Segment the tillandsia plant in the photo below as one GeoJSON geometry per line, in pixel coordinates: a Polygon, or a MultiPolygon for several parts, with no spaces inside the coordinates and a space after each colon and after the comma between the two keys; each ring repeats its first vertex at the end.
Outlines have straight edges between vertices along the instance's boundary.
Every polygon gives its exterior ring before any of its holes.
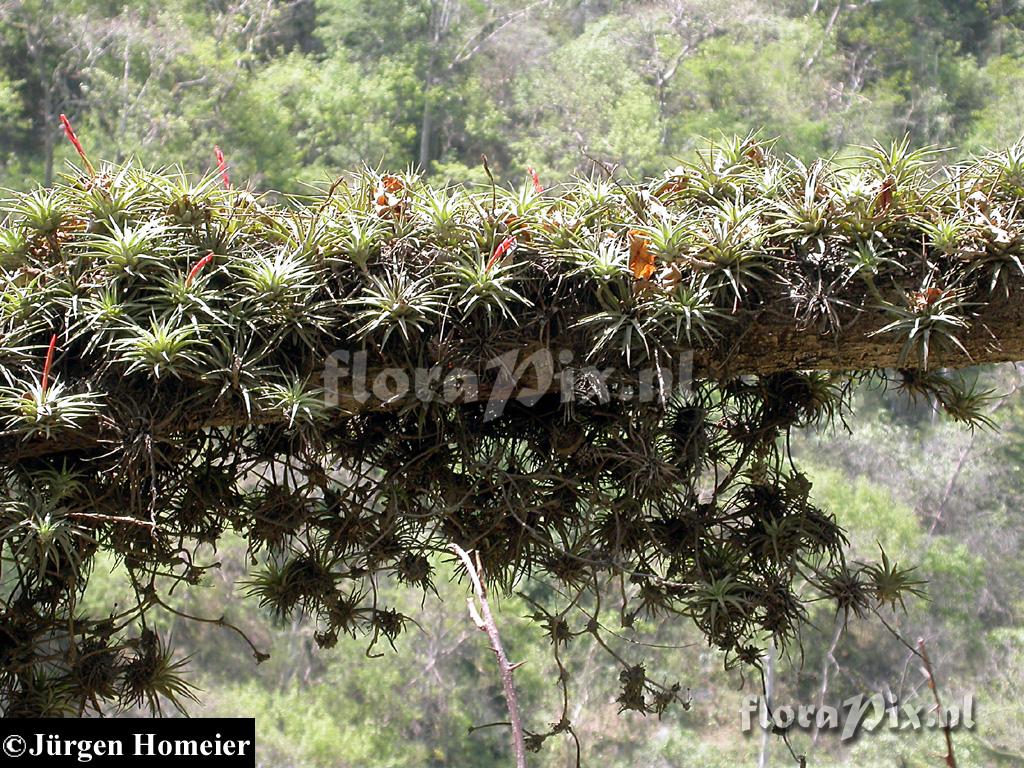
{"type": "MultiPolygon", "coordinates": [[[[691,620],[729,664],[758,664],[766,644],[797,645],[810,603],[827,598],[845,620],[900,606],[922,588],[905,566],[851,561],[835,517],[814,503],[811,486],[784,448],[791,430],[841,419],[853,381],[876,376],[930,399],[967,424],[985,424],[986,393],[965,384],[952,368],[1024,356],[1021,201],[1020,146],[953,167],[897,142],[845,164],[780,160],[767,143],[748,137],[705,148],[694,161],[642,184],[602,175],[559,186],[430,188],[413,174],[352,173],[311,199],[272,202],[228,184],[224,164],[207,178],[127,166],[73,169],[54,187],[11,196],[0,210],[0,558],[0,706],[6,714],[55,715],[188,699],[181,666],[146,617],[167,609],[171,586],[200,582],[206,569],[196,551],[231,531],[245,538],[260,569],[249,577],[248,592],[279,616],[303,614],[317,624],[317,642],[330,647],[343,632],[390,644],[414,622],[382,603],[378,587],[389,579],[430,593],[435,564],[457,547],[472,553],[489,587],[512,591],[528,577],[558,585],[532,616],[555,648],[589,638],[610,648],[605,619],[629,626],[640,615],[691,620]],[[127,573],[136,598],[102,616],[81,615],[77,604],[98,552],[111,554],[127,573]],[[684,392],[662,372],[692,360],[692,380],[684,392]],[[356,359],[365,361],[367,381],[355,381],[356,359]],[[338,388],[339,359],[353,376],[338,388]]],[[[659,713],[680,698],[680,685],[656,682],[623,650],[621,709],[659,713]]],[[[573,728],[565,712],[551,733],[531,734],[530,745],[573,728]]]]}

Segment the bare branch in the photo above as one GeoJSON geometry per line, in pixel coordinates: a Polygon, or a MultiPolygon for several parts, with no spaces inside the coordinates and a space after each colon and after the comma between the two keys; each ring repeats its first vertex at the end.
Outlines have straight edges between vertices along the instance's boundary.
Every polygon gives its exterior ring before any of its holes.
{"type": "Polygon", "coordinates": [[[957,763],[955,758],[950,723],[945,715],[930,659],[926,649],[924,638],[919,638],[917,643],[923,663],[929,686],[933,693],[936,709],[936,715],[942,723],[947,749],[945,760],[947,768],[957,768],[957,763]]]}
{"type": "Polygon", "coordinates": [[[516,768],[526,768],[525,738],[519,709],[518,698],[513,678],[514,671],[521,664],[511,664],[503,647],[497,627],[489,605],[483,580],[482,568],[478,555],[476,565],[466,551],[456,544],[452,543],[451,548],[461,560],[471,581],[478,605],[473,604],[472,599],[468,599],[470,615],[478,629],[487,633],[492,649],[497,659],[510,720],[516,768]]]}

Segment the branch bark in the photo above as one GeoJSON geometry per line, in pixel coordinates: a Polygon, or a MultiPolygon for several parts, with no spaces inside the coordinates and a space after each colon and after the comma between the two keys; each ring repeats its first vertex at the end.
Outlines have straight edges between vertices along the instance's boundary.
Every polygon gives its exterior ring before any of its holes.
{"type": "MultiPolygon", "coordinates": [[[[881,310],[865,309],[856,314],[839,333],[823,332],[801,327],[790,317],[769,314],[770,302],[761,315],[746,321],[729,340],[713,348],[695,351],[694,372],[697,377],[720,379],[749,374],[764,374],[787,370],[867,370],[887,368],[918,368],[917,361],[903,357],[903,339],[896,334],[877,334],[889,321],[881,310]]],[[[961,368],[980,364],[1024,360],[1024,305],[1021,301],[1022,286],[1016,285],[1006,292],[996,292],[980,310],[969,328],[958,337],[964,347],[932,348],[928,360],[928,369],[961,368]]]]}
{"type": "MultiPolygon", "coordinates": [[[[879,310],[863,310],[855,314],[839,333],[823,332],[800,327],[791,317],[780,316],[765,309],[739,320],[731,334],[714,346],[693,350],[693,379],[725,381],[743,375],[763,375],[790,370],[852,371],[919,367],[917,361],[903,358],[903,337],[874,333],[890,320],[879,310]]],[[[989,363],[1024,361],[1024,285],[1013,284],[1007,292],[998,292],[980,309],[970,328],[960,333],[961,346],[933,347],[928,357],[928,369],[954,369],[989,363]]],[[[93,454],[103,453],[120,438],[109,426],[85,422],[77,432],[65,432],[50,439],[13,442],[0,432],[0,464],[75,451],[93,454]]],[[[239,411],[198,413],[188,424],[171,424],[153,438],[164,439],[201,430],[288,423],[287,414],[272,412],[249,414],[239,411]]],[[[532,369],[511,388],[495,392],[486,371],[477,371],[478,391],[459,401],[463,403],[509,401],[536,389],[557,394],[561,381],[556,371],[547,384],[539,384],[532,369]]],[[[367,393],[368,399],[355,397],[354,393],[339,388],[333,419],[338,423],[358,413],[401,409],[417,396],[416,392],[384,402],[367,393]]],[[[381,368],[368,368],[362,387],[368,390],[381,368]]],[[[549,341],[550,359],[557,360],[560,347],[556,336],[549,341]]],[[[537,349],[525,349],[513,363],[519,364],[537,349]]],[[[322,384],[325,370],[308,372],[322,384]]],[[[564,346],[577,348],[577,343],[566,342],[564,346]]]]}

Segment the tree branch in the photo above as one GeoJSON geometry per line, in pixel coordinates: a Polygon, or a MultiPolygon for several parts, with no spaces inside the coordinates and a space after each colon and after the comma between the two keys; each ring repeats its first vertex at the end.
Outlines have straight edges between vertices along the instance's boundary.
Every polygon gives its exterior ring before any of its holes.
{"type": "Polygon", "coordinates": [[[957,763],[955,757],[950,724],[943,709],[931,662],[923,638],[919,638],[917,643],[923,663],[929,686],[932,691],[934,698],[937,718],[941,721],[947,748],[945,759],[947,768],[957,768],[957,763]]]}
{"type": "Polygon", "coordinates": [[[476,565],[465,550],[453,543],[451,547],[464,565],[471,581],[478,605],[473,604],[473,598],[467,598],[470,616],[479,630],[486,632],[498,662],[504,693],[509,714],[509,722],[512,732],[516,768],[526,768],[525,736],[520,714],[517,693],[513,678],[514,671],[519,665],[510,662],[504,649],[500,637],[487,597],[483,581],[482,567],[478,555],[476,565]]]}

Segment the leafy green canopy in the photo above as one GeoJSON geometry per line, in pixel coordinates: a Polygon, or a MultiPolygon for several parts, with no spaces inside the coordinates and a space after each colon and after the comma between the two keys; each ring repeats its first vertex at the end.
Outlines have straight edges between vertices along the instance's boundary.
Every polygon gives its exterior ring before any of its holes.
{"type": "MultiPolygon", "coordinates": [[[[466,370],[482,377],[482,394],[502,389],[495,358],[545,348],[625,382],[633,372],[686,358],[727,359],[770,307],[807,336],[895,338],[903,368],[899,385],[936,398],[959,420],[977,421],[984,396],[926,365],[930,354],[952,349],[997,296],[1017,295],[1023,238],[1015,208],[1024,193],[1024,151],[1019,146],[963,166],[938,168],[929,153],[877,148],[847,167],[781,160],[752,138],[710,146],[698,159],[646,184],[623,184],[602,176],[545,192],[536,180],[520,188],[432,189],[408,175],[354,174],[313,199],[273,205],[220,182],[128,167],[71,173],[64,183],[7,200],[0,238],[0,537],[0,702],[6,714],[50,714],[181,700],[188,692],[171,650],[146,616],[167,609],[172,586],[198,584],[215,564],[208,549],[230,530],[247,539],[257,569],[244,588],[274,614],[311,616],[321,645],[330,647],[342,633],[392,642],[411,620],[378,600],[378,585],[391,578],[430,593],[435,559],[455,544],[478,553],[485,578],[509,591],[523,578],[541,578],[555,587],[533,617],[557,647],[643,615],[689,617],[730,663],[756,664],[765,642],[796,643],[810,603],[827,599],[847,618],[896,607],[921,585],[897,564],[852,562],[844,556],[844,532],[810,499],[810,483],[792,464],[785,446],[790,429],[841,419],[849,382],[872,373],[794,371],[811,363],[698,378],[687,393],[653,378],[650,398],[606,397],[587,374],[529,399],[489,397],[330,397],[330,360],[363,350],[371,370],[466,370]],[[98,551],[112,553],[130,577],[136,601],[93,617],[76,608],[98,551]]],[[[679,695],[623,660],[621,707],[659,713],[679,695]]]]}

